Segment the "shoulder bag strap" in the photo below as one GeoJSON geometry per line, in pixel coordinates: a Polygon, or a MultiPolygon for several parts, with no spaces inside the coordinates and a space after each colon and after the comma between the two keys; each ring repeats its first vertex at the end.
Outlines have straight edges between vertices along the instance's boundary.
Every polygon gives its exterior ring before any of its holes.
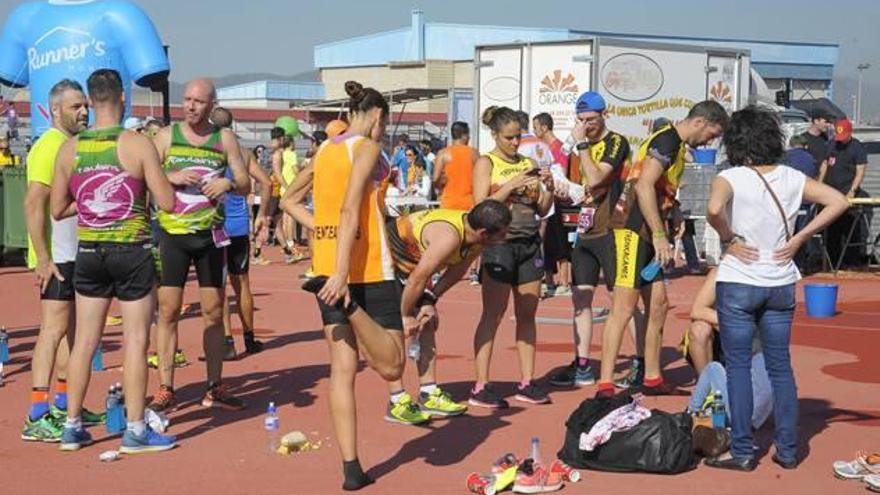
{"type": "Polygon", "coordinates": [[[767,181],[759,171],[752,167],[747,167],[755,172],[764,184],[765,188],[770,194],[782,218],[785,230],[786,236],[786,241],[790,241],[791,237],[790,231],[785,213],[780,201],[775,193],[767,181]]]}

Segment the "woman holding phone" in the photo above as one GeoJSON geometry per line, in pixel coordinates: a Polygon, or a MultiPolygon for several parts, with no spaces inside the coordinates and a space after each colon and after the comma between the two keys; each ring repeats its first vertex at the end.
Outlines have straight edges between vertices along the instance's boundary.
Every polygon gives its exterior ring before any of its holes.
{"type": "Polygon", "coordinates": [[[482,255],[481,272],[483,310],[474,338],[476,381],[468,403],[478,407],[497,408],[507,407],[507,402],[496,393],[489,382],[489,370],[495,334],[506,310],[511,292],[513,293],[516,321],[516,343],[520,362],[521,380],[515,398],[519,401],[536,404],[549,403],[549,396],[533,381],[534,373],[536,330],[535,316],[540,296],[541,281],[544,274],[538,218],[547,214],[553,202],[553,184],[549,172],[538,169],[534,161],[518,154],[522,130],[516,111],[509,108],[491,106],[482,115],[482,123],[490,128],[495,142],[495,149],[478,159],[474,166],[473,183],[474,199],[477,203],[488,198],[507,203],[511,209],[512,219],[505,242],[485,247],[482,255]]]}

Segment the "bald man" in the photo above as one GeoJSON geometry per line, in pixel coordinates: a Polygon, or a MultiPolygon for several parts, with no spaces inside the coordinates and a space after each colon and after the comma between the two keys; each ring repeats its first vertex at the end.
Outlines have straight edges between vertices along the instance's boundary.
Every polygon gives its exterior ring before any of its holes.
{"type": "Polygon", "coordinates": [[[184,120],[160,131],[154,138],[166,175],[174,172],[185,177],[183,184],[175,186],[175,206],[172,213],[159,212],[159,248],[161,265],[157,330],[157,347],[160,388],[149,407],[157,411],[173,410],[176,405],[173,386],[174,372],[173,356],[177,345],[177,332],[184,288],[191,265],[195,265],[198,282],[204,329],[203,343],[207,370],[207,387],[202,406],[239,410],[246,406],[242,400],[230,394],[221,382],[224,349],[223,302],[225,298],[223,273],[224,263],[224,249],[230,242],[224,228],[224,211],[222,201],[225,194],[233,191],[245,196],[249,193],[250,183],[237,139],[231,130],[214,126],[209,119],[215,104],[216,92],[213,83],[206,79],[198,79],[187,83],[183,100],[184,120]],[[228,166],[232,174],[225,174],[228,166]]]}

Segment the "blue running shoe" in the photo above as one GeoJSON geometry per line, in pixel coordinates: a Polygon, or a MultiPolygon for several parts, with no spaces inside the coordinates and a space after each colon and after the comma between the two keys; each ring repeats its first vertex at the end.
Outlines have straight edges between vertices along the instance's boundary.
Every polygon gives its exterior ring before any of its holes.
{"type": "Polygon", "coordinates": [[[175,437],[163,435],[147,427],[142,436],[137,436],[130,430],[125,431],[122,438],[122,444],[118,452],[128,454],[136,454],[158,452],[169,450],[177,446],[175,437]]]}
{"type": "Polygon", "coordinates": [[[85,429],[77,429],[69,427],[65,427],[61,437],[59,450],[64,451],[75,451],[80,449],[81,447],[89,445],[93,443],[91,435],[85,429]]]}

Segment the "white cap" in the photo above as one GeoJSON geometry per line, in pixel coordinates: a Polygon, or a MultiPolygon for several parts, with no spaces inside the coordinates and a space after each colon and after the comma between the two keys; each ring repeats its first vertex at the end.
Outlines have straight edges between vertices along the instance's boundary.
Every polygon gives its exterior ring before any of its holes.
{"type": "Polygon", "coordinates": [[[141,127],[141,120],[136,117],[130,117],[125,119],[123,126],[126,130],[135,130],[141,127]]]}

